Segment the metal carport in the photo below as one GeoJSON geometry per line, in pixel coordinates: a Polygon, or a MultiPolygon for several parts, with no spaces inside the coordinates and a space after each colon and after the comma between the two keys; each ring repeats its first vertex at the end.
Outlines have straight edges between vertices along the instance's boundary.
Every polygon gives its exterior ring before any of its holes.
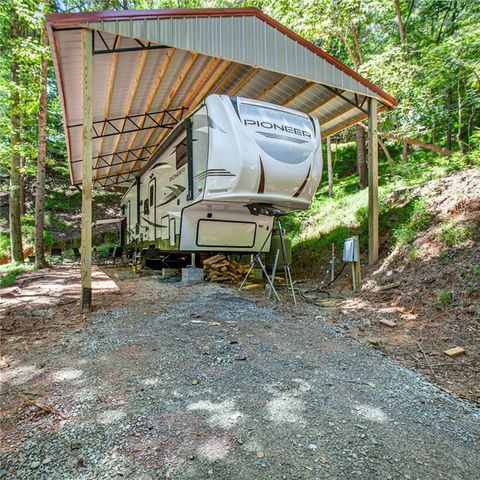
{"type": "Polygon", "coordinates": [[[47,26],[61,98],[72,185],[82,185],[82,263],[83,309],[89,309],[91,301],[91,186],[125,185],[135,178],[174,125],[190,112],[211,92],[260,99],[307,112],[319,119],[323,136],[327,137],[364,119],[369,118],[369,258],[372,264],[378,257],[377,168],[377,112],[396,105],[396,100],[333,57],[255,8],[190,9],[53,14],[47,16],[47,26]]]}

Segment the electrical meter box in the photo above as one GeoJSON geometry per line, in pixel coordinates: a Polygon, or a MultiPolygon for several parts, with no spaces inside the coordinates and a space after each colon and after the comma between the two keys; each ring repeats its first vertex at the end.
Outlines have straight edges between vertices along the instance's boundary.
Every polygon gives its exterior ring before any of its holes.
{"type": "Polygon", "coordinates": [[[355,262],[359,260],[358,257],[358,250],[357,246],[358,238],[354,237],[345,240],[343,248],[343,261],[346,262],[355,262]]]}

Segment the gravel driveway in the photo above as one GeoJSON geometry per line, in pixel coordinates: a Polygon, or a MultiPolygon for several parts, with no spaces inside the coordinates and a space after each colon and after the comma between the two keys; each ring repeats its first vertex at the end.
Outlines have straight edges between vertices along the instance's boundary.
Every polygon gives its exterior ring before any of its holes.
{"type": "Polygon", "coordinates": [[[44,393],[43,400],[65,415],[34,415],[35,407],[19,409],[20,399],[12,391],[4,392],[0,477],[12,479],[246,479],[451,479],[473,480],[480,478],[480,416],[478,408],[441,392],[418,375],[372,349],[364,347],[325,324],[310,307],[279,307],[246,293],[212,284],[185,286],[179,283],[162,283],[153,279],[138,279],[134,296],[119,297],[119,306],[97,310],[86,329],[66,332],[59,342],[34,354],[12,358],[2,374],[4,381],[24,391],[44,393]]]}

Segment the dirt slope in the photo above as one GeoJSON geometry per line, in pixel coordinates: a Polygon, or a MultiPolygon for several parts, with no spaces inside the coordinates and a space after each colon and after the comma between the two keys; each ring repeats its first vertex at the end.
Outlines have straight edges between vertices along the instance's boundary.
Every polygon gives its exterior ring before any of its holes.
{"type": "Polygon", "coordinates": [[[444,388],[470,400],[480,401],[480,234],[480,169],[473,169],[449,175],[439,180],[432,181],[422,186],[396,192],[390,200],[401,207],[415,197],[422,197],[426,200],[431,218],[430,225],[411,242],[389,253],[374,269],[369,270],[361,294],[349,298],[341,304],[341,309],[348,316],[343,325],[358,338],[377,347],[412,368],[420,370],[433,381],[444,388]],[[442,352],[457,345],[465,349],[465,355],[455,358],[450,358],[442,352]],[[398,326],[389,327],[379,323],[383,319],[393,320],[398,326]]]}

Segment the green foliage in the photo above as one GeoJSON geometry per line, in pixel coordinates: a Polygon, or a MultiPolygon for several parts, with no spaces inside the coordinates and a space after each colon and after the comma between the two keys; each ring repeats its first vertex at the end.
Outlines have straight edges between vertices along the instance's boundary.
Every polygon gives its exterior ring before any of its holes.
{"type": "Polygon", "coordinates": [[[446,306],[452,303],[454,299],[454,293],[452,290],[448,289],[443,289],[436,292],[436,304],[440,306],[446,306]]]}
{"type": "Polygon", "coordinates": [[[54,210],[63,212],[68,211],[78,211],[81,207],[81,196],[80,192],[76,191],[60,191],[52,190],[46,198],[45,207],[48,210],[54,210]]]}
{"type": "Polygon", "coordinates": [[[392,235],[395,246],[402,246],[409,243],[414,240],[421,231],[426,229],[430,225],[431,219],[431,215],[429,211],[427,202],[422,198],[417,198],[409,203],[397,212],[398,218],[397,225],[392,228],[392,235]]]}
{"type": "Polygon", "coordinates": [[[438,262],[443,265],[447,263],[449,259],[448,253],[442,250],[442,251],[439,252],[437,258],[438,262]]]}
{"type": "Polygon", "coordinates": [[[38,270],[40,265],[32,264],[10,263],[5,265],[0,265],[0,288],[6,288],[12,286],[15,282],[16,278],[21,274],[29,271],[38,270]]]}
{"type": "Polygon", "coordinates": [[[439,231],[438,239],[442,242],[447,246],[451,247],[455,247],[461,244],[472,236],[472,230],[470,226],[453,224],[446,224],[442,226],[440,233],[439,231]]]}
{"type": "Polygon", "coordinates": [[[0,257],[2,257],[8,254],[9,253],[10,245],[10,237],[9,233],[5,232],[0,232],[0,257]]]}
{"type": "Polygon", "coordinates": [[[480,264],[479,264],[472,266],[472,271],[479,281],[480,279],[480,264]]]}
{"type": "Polygon", "coordinates": [[[105,255],[108,253],[110,248],[119,246],[118,245],[118,243],[112,242],[105,242],[95,247],[98,254],[99,253],[101,255],[105,255]]]}

